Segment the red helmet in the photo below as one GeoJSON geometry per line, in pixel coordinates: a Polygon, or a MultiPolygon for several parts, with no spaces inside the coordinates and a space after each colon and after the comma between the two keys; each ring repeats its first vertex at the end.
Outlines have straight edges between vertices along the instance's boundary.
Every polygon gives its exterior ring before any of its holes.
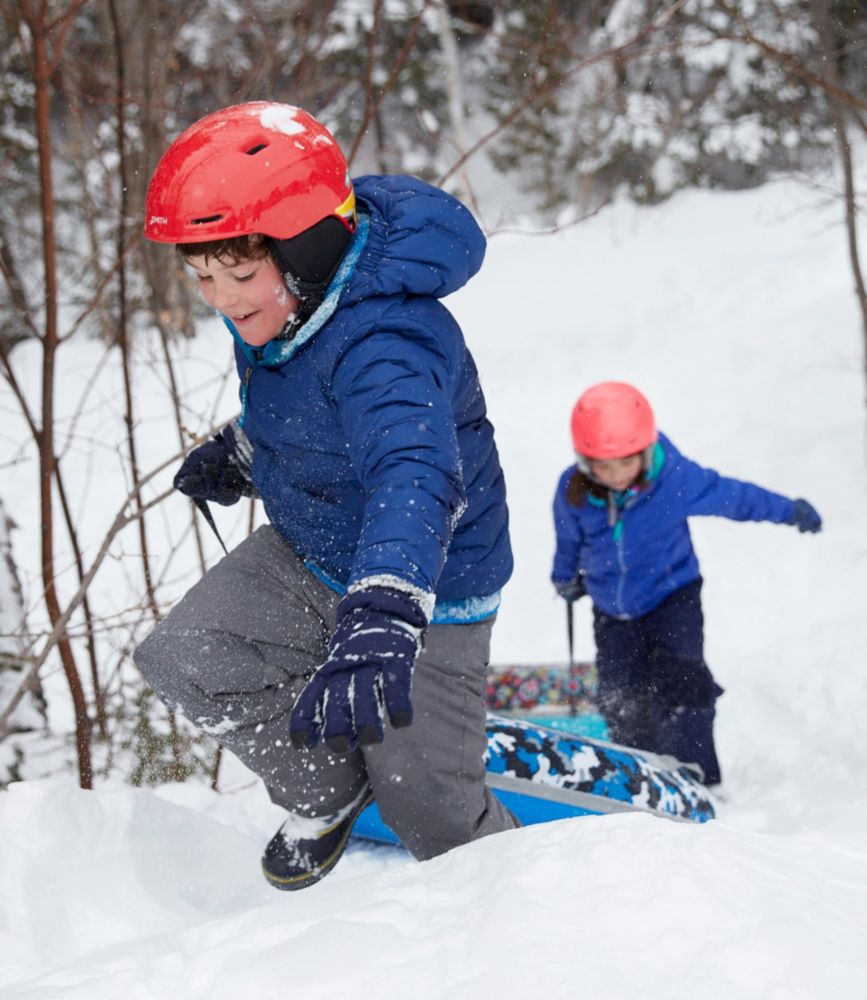
{"type": "Polygon", "coordinates": [[[196,243],[258,233],[279,240],[290,239],[331,215],[341,220],[349,231],[356,230],[355,198],[345,159],[333,135],[306,111],[289,105],[260,101],[228,107],[203,117],[174,140],[159,162],[150,181],[145,208],[145,236],[153,241],[169,243],[196,243]]]}
{"type": "Polygon", "coordinates": [[[579,398],[572,412],[571,427],[575,451],[581,456],[598,459],[619,458],[642,452],[655,442],[657,436],[653,412],[647,399],[631,385],[619,382],[604,382],[591,387],[579,398]]]}

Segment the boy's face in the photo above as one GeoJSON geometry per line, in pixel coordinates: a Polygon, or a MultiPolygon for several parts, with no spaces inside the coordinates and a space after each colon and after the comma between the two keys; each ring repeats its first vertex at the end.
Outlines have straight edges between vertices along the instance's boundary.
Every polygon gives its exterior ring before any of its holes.
{"type": "Polygon", "coordinates": [[[623,458],[597,459],[589,459],[589,466],[592,474],[595,479],[610,489],[620,491],[628,488],[636,479],[641,471],[642,465],[642,457],[640,452],[623,458]]]}
{"type": "Polygon", "coordinates": [[[207,303],[217,309],[231,320],[245,343],[260,348],[280,333],[289,318],[297,310],[298,300],[290,294],[280,273],[269,256],[257,260],[207,257],[200,255],[186,258],[194,272],[202,295],[207,303]]]}

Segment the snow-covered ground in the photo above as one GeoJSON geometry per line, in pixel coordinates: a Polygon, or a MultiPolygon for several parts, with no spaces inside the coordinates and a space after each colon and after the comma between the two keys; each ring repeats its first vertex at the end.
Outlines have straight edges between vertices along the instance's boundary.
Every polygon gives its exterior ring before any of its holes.
{"type": "MultiPolygon", "coordinates": [[[[497,236],[481,275],[451,300],[479,364],[507,475],[517,564],[494,635],[495,663],[565,660],[565,613],[546,582],[553,543],[549,506],[557,474],[570,460],[568,416],[576,395],[596,380],[633,380],[652,399],[662,427],[687,455],[725,472],[813,502],[826,519],[823,534],[805,537],[786,527],[697,519],[693,531],[705,575],[707,658],[724,688],[717,730],[728,798],[715,822],[696,827],[637,814],[586,818],[521,829],[419,865],[398,849],[355,844],[333,874],[309,891],[283,895],[268,888],[258,873],[258,856],[281,816],[238,762],[228,761],[220,795],[193,783],[147,791],[110,784],[82,793],[68,776],[21,782],[0,795],[0,996],[5,1000],[170,1000],[366,996],[379,1000],[568,997],[620,1000],[819,1000],[867,997],[863,941],[867,918],[867,744],[862,735],[867,692],[867,489],[861,340],[839,206],[789,181],[738,194],[691,192],[653,210],[619,203],[585,224],[552,237],[497,236]]],[[[183,376],[189,384],[212,374],[214,394],[230,348],[217,324],[206,324],[183,376]]],[[[38,536],[26,468],[11,467],[3,498],[22,526],[14,541],[20,558],[38,536]]],[[[115,511],[121,488],[109,502],[113,436],[103,430],[103,462],[80,509],[93,531],[115,511]]],[[[154,378],[142,467],[149,468],[175,447],[165,423],[166,400],[154,378]]],[[[66,348],[63,378],[89,378],[101,351],[86,343],[66,348]]],[[[125,608],[137,583],[110,564],[101,585],[125,608]]],[[[589,609],[583,601],[577,614],[577,654],[592,656],[589,609]]],[[[221,526],[240,531],[238,514],[220,511],[221,526]]],[[[224,394],[219,412],[231,414],[231,393],[224,394]]]]}

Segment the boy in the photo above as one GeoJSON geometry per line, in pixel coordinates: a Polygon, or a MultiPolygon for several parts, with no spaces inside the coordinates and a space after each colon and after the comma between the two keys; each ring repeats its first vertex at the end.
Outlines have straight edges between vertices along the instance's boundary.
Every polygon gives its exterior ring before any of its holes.
{"type": "Polygon", "coordinates": [[[797,525],[801,532],[821,530],[821,517],[805,499],[792,500],[749,483],[726,478],[683,457],[664,434],[658,433],[648,400],[630,384],[609,381],[589,388],[574,406],[571,427],[577,463],[563,471],[554,500],[556,543],[552,580],[559,594],[570,603],[589,593],[593,602],[600,710],[616,742],[699,763],[709,787],[722,781],[712,733],[716,699],[722,692],[704,661],[700,571],[688,528],[688,516],[705,515],[797,525]]]}
{"type": "Polygon", "coordinates": [[[261,497],[269,521],[208,572],[136,651],[136,664],[160,696],[222,742],[263,779],[271,797],[290,813],[262,857],[265,876],[279,889],[310,886],[337,864],[357,814],[374,797],[385,821],[417,859],[429,858],[465,842],[518,825],[485,787],[485,682],[491,631],[500,593],[512,570],[504,480],[474,363],[455,321],[438,300],[463,285],[481,266],[485,240],[466,208],[445,193],[408,177],[362,177],[353,182],[335,139],[313,116],[291,106],[256,101],[206,115],[174,141],[156,168],[147,197],[145,235],[176,246],[234,338],[242,416],[185,458],[174,483],[193,499],[231,504],[243,495],[261,497]]]}

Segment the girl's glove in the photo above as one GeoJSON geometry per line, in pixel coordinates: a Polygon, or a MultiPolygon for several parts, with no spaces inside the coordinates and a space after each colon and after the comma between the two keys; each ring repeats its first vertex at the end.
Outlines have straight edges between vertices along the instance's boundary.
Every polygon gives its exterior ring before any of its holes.
{"type": "Polygon", "coordinates": [[[315,673],[298,698],[290,721],[290,740],[297,749],[311,749],[322,738],[332,751],[343,754],[359,745],[379,743],[384,739],[383,718],[386,710],[394,729],[409,726],[412,720],[410,696],[412,672],[427,620],[418,602],[405,592],[383,586],[372,586],[354,592],[343,598],[337,608],[337,624],[330,640],[328,659],[315,673]]]}
{"type": "Polygon", "coordinates": [[[567,581],[553,581],[557,593],[565,600],[570,603],[577,601],[587,593],[583,574],[579,573],[574,579],[567,581]]]}
{"type": "Polygon", "coordinates": [[[822,527],[822,520],[820,515],[808,501],[802,498],[794,500],[794,507],[791,522],[802,533],[806,532],[815,533],[820,531],[822,527]]]}
{"type": "Polygon", "coordinates": [[[243,461],[238,452],[238,441],[230,423],[210,441],[208,441],[194,449],[187,455],[174,478],[173,485],[182,493],[195,500],[212,501],[225,506],[233,505],[243,496],[251,497],[256,495],[243,461]]]}

